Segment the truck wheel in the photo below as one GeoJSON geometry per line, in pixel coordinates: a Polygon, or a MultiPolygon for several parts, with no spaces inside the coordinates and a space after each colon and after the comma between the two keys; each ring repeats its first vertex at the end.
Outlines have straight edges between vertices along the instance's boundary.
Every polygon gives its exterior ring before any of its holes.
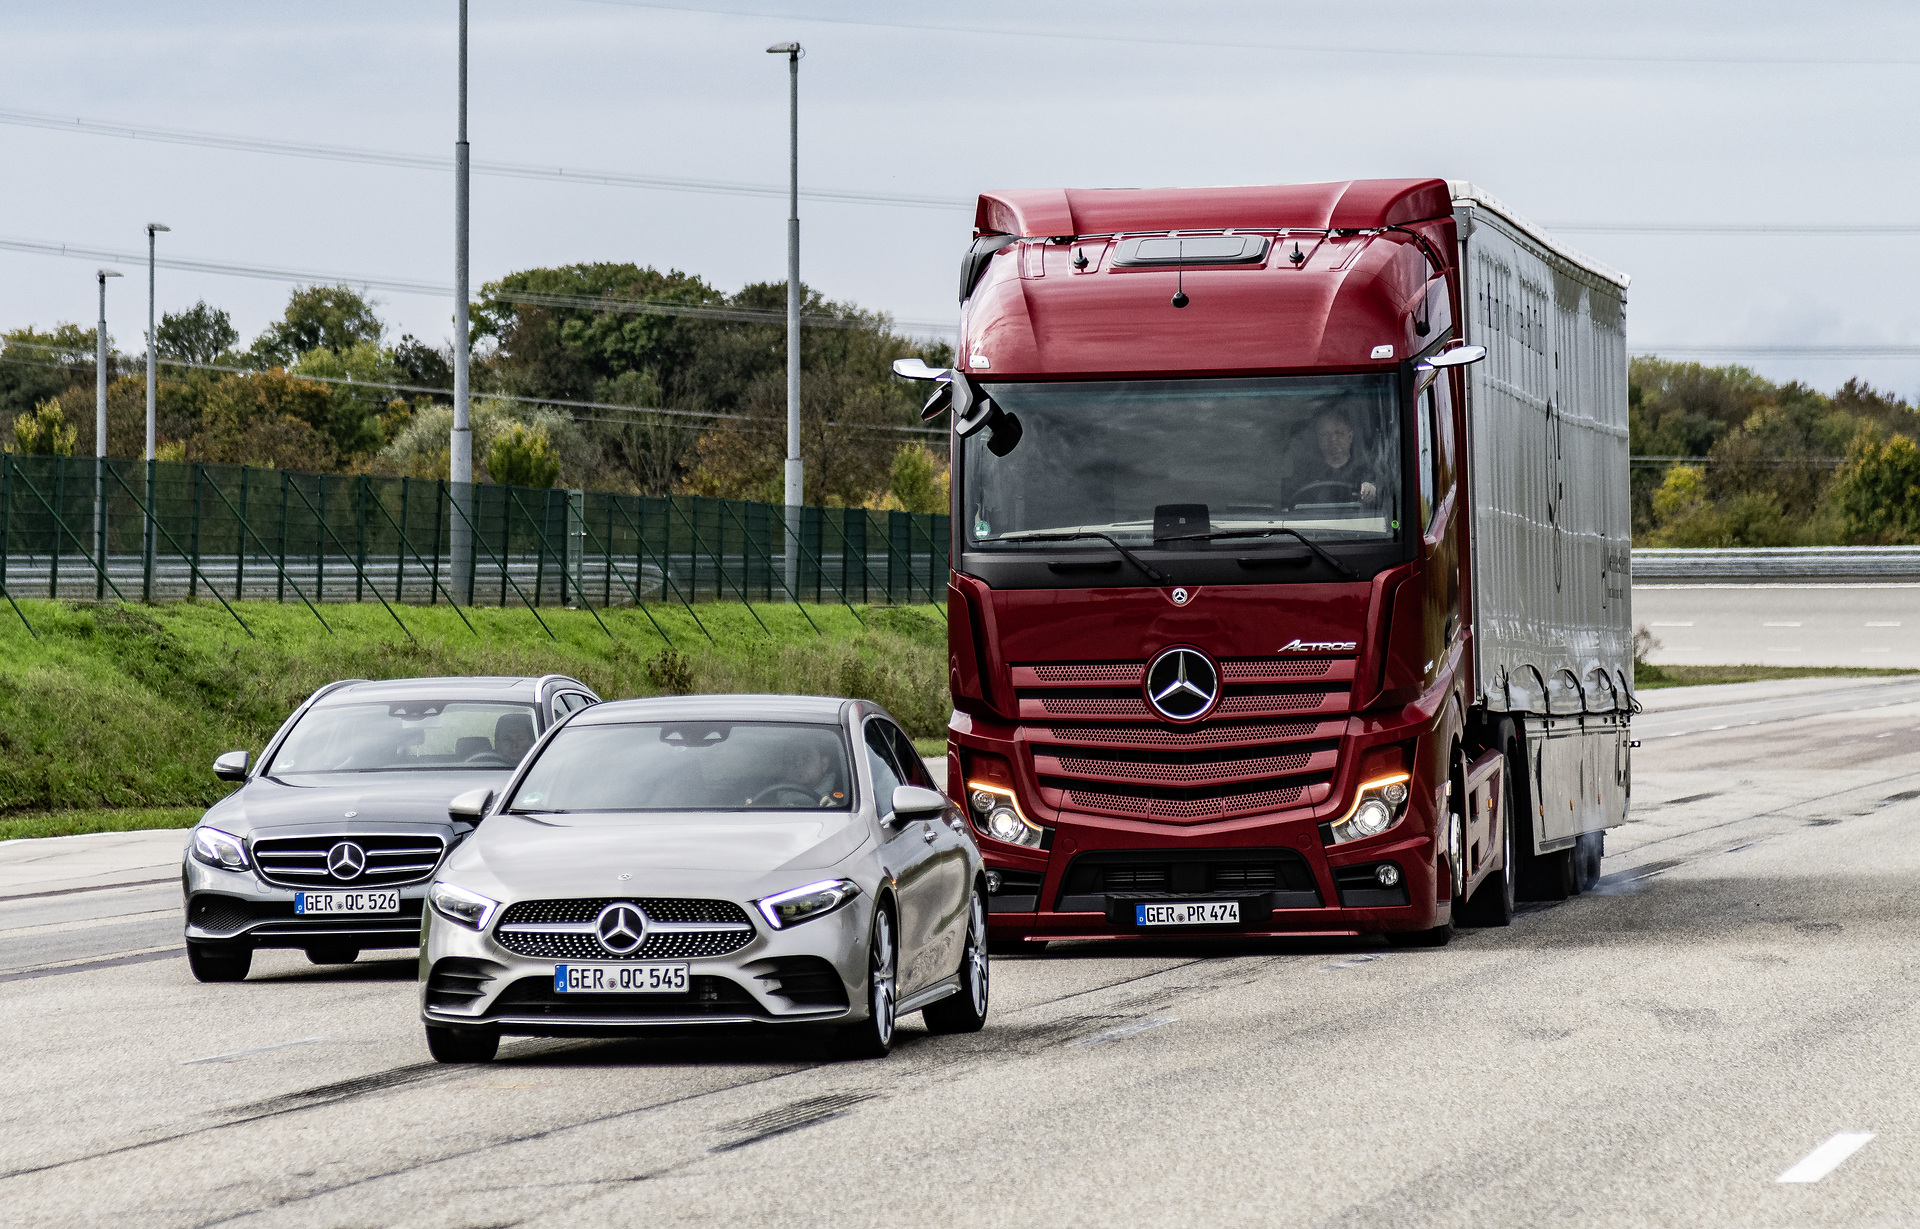
{"type": "Polygon", "coordinates": [[[1589,891],[1597,887],[1600,879],[1604,854],[1604,832],[1584,833],[1577,838],[1574,855],[1577,888],[1582,891],[1589,891]]]}
{"type": "Polygon", "coordinates": [[[1511,773],[1503,773],[1503,792],[1498,820],[1501,842],[1501,865],[1497,874],[1485,880],[1457,917],[1464,925],[1479,927],[1501,927],[1509,925],[1514,915],[1516,898],[1516,847],[1512,822],[1517,814],[1511,773]]]}
{"type": "Polygon", "coordinates": [[[236,948],[189,942],[187,946],[187,956],[191,972],[197,980],[204,983],[241,981],[245,979],[250,967],[252,952],[250,948],[236,948]]]}
{"type": "Polygon", "coordinates": [[[1513,786],[1511,801],[1517,821],[1513,826],[1518,856],[1515,876],[1516,898],[1523,901],[1558,901],[1566,899],[1573,890],[1571,850],[1566,850],[1540,855],[1532,854],[1534,825],[1538,816],[1538,808],[1532,796],[1524,749],[1517,739],[1509,742],[1507,772],[1513,786]]]}
{"type": "Polygon", "coordinates": [[[434,1060],[446,1064],[487,1063],[495,1059],[500,1039],[497,1029],[454,1028],[445,1026],[427,1025],[425,1031],[429,1050],[434,1060]]]}

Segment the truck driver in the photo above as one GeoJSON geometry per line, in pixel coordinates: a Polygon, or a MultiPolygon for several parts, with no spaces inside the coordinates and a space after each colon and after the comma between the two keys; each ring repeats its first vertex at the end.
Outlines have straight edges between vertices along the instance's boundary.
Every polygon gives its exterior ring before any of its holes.
{"type": "Polygon", "coordinates": [[[1353,456],[1354,430],[1345,413],[1339,409],[1330,407],[1317,414],[1312,421],[1309,445],[1295,463],[1291,496],[1293,504],[1374,503],[1379,492],[1370,469],[1353,456]]]}

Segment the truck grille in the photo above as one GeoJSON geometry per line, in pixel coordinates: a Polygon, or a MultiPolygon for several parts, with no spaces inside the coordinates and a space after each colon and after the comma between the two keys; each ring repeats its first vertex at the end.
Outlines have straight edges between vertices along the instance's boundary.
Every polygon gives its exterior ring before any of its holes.
{"type": "Polygon", "coordinates": [[[1330,796],[1355,664],[1352,657],[1290,657],[1221,660],[1222,696],[1208,719],[1190,727],[1168,723],[1148,706],[1141,692],[1144,662],[1044,663],[1012,667],[1012,676],[1043,803],[1051,807],[1184,823],[1318,804],[1330,796]]]}
{"type": "Polygon", "coordinates": [[[251,845],[253,859],[262,879],[279,886],[299,889],[345,887],[389,887],[426,879],[437,865],[445,849],[445,838],[433,833],[331,834],[256,838],[251,845]],[[358,875],[342,878],[327,869],[330,851],[344,843],[359,847],[365,867],[358,875]]]}
{"type": "Polygon", "coordinates": [[[756,933],[745,911],[732,902],[720,900],[653,898],[630,899],[647,918],[648,931],[640,948],[625,954],[611,953],[601,946],[592,926],[603,908],[618,898],[584,898],[517,902],[503,911],[495,930],[495,941],[516,954],[541,959],[582,960],[649,960],[711,957],[729,954],[749,944],[756,933]]]}

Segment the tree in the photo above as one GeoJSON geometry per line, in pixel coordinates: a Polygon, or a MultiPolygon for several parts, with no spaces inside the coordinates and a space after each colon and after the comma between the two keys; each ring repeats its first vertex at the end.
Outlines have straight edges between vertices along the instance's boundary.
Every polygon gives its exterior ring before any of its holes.
{"type": "Polygon", "coordinates": [[[562,467],[545,431],[517,423],[495,436],[487,452],[486,470],[495,483],[542,489],[553,487],[562,467]]]}
{"type": "Polygon", "coordinates": [[[1846,460],[1835,479],[1833,493],[1845,531],[1852,540],[1883,544],[1920,542],[1920,448],[1909,436],[1897,434],[1885,438],[1871,424],[1862,428],[1848,447],[1846,460]]]}
{"type": "Polygon", "coordinates": [[[420,341],[407,333],[392,350],[392,362],[401,382],[419,387],[450,390],[436,398],[450,400],[453,374],[449,355],[420,341]]]}
{"type": "Polygon", "coordinates": [[[14,442],[7,447],[7,451],[21,454],[70,456],[74,454],[76,431],[67,421],[58,399],[50,399],[39,404],[33,413],[16,416],[13,423],[14,442]]]}
{"type": "Polygon", "coordinates": [[[158,355],[209,365],[231,349],[239,338],[226,311],[211,307],[202,299],[192,308],[182,312],[164,314],[156,330],[158,355]]]}
{"type": "Polygon", "coordinates": [[[328,431],[335,409],[330,387],[277,370],[224,376],[208,385],[203,397],[199,430],[186,441],[188,459],[324,472],[334,468],[341,457],[328,431]]]}
{"type": "Polygon", "coordinates": [[[0,364],[0,418],[31,413],[47,399],[58,395],[73,384],[93,381],[95,353],[94,329],[63,323],[47,333],[28,327],[0,335],[8,361],[0,364]]]}
{"type": "Polygon", "coordinates": [[[312,286],[297,287],[292,293],[282,319],[265,330],[252,346],[253,357],[260,365],[289,367],[312,350],[324,349],[342,353],[362,343],[378,343],[385,329],[369,301],[346,285],[312,286]]]}
{"type": "Polygon", "coordinates": [[[391,352],[368,340],[337,350],[319,346],[304,353],[287,370],[289,375],[324,378],[333,404],[325,421],[312,424],[325,432],[342,458],[352,458],[375,452],[385,446],[412,412],[402,394],[384,386],[402,382],[391,352]]]}
{"type": "Polygon", "coordinates": [[[949,472],[942,467],[932,451],[922,444],[914,442],[901,445],[894,454],[888,489],[874,506],[883,510],[900,510],[917,513],[945,513],[949,507],[949,472]]]}

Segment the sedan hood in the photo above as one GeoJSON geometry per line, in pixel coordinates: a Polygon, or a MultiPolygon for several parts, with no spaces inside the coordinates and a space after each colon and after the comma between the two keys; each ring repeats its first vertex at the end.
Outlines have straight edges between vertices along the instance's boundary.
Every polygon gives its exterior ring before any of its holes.
{"type": "Polygon", "coordinates": [[[225,828],[262,829],[297,825],[310,826],[352,818],[352,823],[429,823],[441,828],[451,827],[446,805],[456,795],[475,788],[500,788],[509,776],[509,769],[496,771],[414,772],[315,775],[303,778],[255,777],[207,813],[207,822],[225,828]]]}

